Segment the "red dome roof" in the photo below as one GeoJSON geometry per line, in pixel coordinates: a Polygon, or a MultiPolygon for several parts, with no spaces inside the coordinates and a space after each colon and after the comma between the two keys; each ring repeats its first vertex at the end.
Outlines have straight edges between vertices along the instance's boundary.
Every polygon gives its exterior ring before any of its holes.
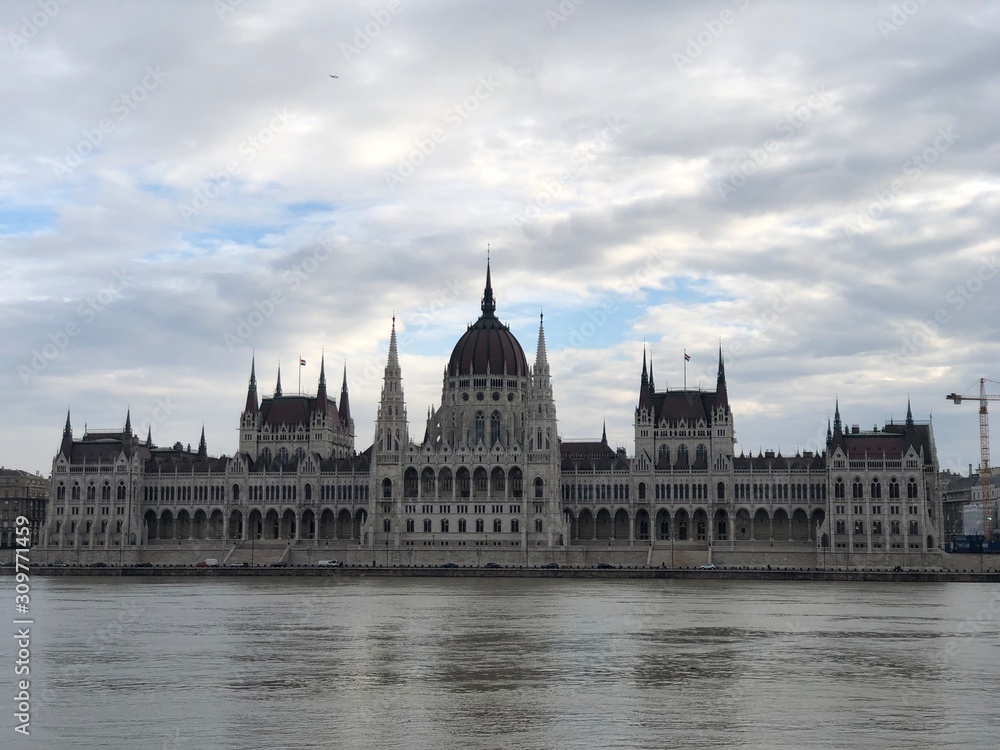
{"type": "Polygon", "coordinates": [[[512,333],[495,315],[495,301],[492,290],[490,269],[488,263],[485,289],[481,307],[483,313],[477,322],[471,325],[455,346],[450,359],[447,372],[450,376],[469,375],[507,375],[527,377],[529,373],[527,362],[522,347],[512,333]]]}
{"type": "Polygon", "coordinates": [[[510,330],[493,315],[484,313],[477,322],[468,329],[455,346],[448,367],[448,374],[452,376],[469,375],[505,374],[522,377],[528,377],[528,366],[522,347],[510,330]]]}

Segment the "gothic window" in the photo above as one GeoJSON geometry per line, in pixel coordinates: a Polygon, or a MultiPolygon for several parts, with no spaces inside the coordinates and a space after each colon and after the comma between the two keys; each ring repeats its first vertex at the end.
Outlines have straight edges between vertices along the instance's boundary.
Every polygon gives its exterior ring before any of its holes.
{"type": "Polygon", "coordinates": [[[889,485],[889,500],[898,500],[900,497],[900,487],[898,481],[895,477],[891,477],[889,485]]]}
{"type": "Polygon", "coordinates": [[[449,519],[444,518],[440,520],[440,531],[443,533],[449,533],[449,519]]]}
{"type": "Polygon", "coordinates": [[[117,499],[121,501],[125,500],[127,495],[127,491],[124,482],[119,482],[119,485],[117,489],[117,499]]]}
{"type": "Polygon", "coordinates": [[[392,499],[392,482],[390,478],[385,478],[382,483],[383,498],[388,499],[392,499]]]}
{"type": "Polygon", "coordinates": [[[843,479],[838,477],[835,484],[835,499],[844,499],[846,495],[845,496],[846,488],[843,479]]]}
{"type": "Polygon", "coordinates": [[[638,499],[642,500],[646,499],[646,486],[644,482],[640,482],[638,485],[638,499]]]}
{"type": "Polygon", "coordinates": [[[476,519],[475,524],[475,531],[478,533],[484,533],[484,519],[476,519]]]}
{"type": "Polygon", "coordinates": [[[852,490],[853,492],[853,499],[863,499],[863,485],[859,477],[854,479],[852,490]]]}
{"type": "Polygon", "coordinates": [[[907,495],[908,499],[916,499],[918,495],[918,486],[914,478],[910,478],[908,482],[907,489],[907,495]]]}
{"type": "Polygon", "coordinates": [[[494,519],[493,526],[493,530],[496,534],[502,532],[502,520],[498,518],[494,519]]]}
{"type": "Polygon", "coordinates": [[[474,442],[477,444],[481,442],[485,442],[485,417],[482,411],[476,413],[475,420],[475,438],[474,442]]]}
{"type": "Polygon", "coordinates": [[[535,519],[535,533],[543,533],[543,523],[542,519],[535,519]]]}
{"type": "Polygon", "coordinates": [[[864,526],[863,521],[858,520],[854,522],[854,535],[864,535],[864,526]]]}
{"type": "Polygon", "coordinates": [[[105,482],[101,489],[101,500],[111,500],[111,490],[109,482],[105,482]]]}
{"type": "Polygon", "coordinates": [[[511,519],[510,525],[510,529],[512,533],[519,533],[519,519],[511,519]]]}
{"type": "Polygon", "coordinates": [[[461,533],[465,533],[467,530],[467,523],[466,519],[462,518],[458,522],[458,531],[461,533]]]}
{"type": "Polygon", "coordinates": [[[383,530],[386,534],[391,532],[391,520],[387,518],[383,520],[383,530]]]}
{"type": "Polygon", "coordinates": [[[500,442],[501,436],[501,423],[500,414],[498,411],[494,411],[491,415],[490,422],[490,442],[492,446],[500,442]]]}
{"type": "Polygon", "coordinates": [[[96,499],[96,486],[92,483],[87,486],[86,498],[88,501],[92,501],[96,499]]]}
{"type": "Polygon", "coordinates": [[[431,519],[427,518],[423,520],[423,531],[426,533],[430,533],[432,530],[432,523],[431,519]]]}
{"type": "Polygon", "coordinates": [[[871,486],[871,499],[876,500],[881,499],[881,485],[878,477],[874,477],[872,481],[871,486]]]}
{"type": "Polygon", "coordinates": [[[406,532],[412,533],[415,529],[415,522],[412,518],[406,520],[406,532]]]}

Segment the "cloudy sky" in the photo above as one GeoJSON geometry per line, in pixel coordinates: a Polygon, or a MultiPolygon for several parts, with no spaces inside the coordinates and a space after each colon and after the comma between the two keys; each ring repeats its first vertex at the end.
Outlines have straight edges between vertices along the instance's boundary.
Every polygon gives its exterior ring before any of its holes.
{"type": "Polygon", "coordinates": [[[137,430],[152,422],[154,443],[196,443],[203,423],[212,454],[232,454],[253,351],[262,392],[271,391],[280,359],[285,393],[296,390],[300,355],[303,391],[315,391],[321,351],[335,386],[346,360],[359,450],[370,444],[392,316],[396,317],[411,433],[420,438],[427,406],[440,399],[441,374],[455,342],[478,314],[489,244],[499,312],[532,359],[543,310],[562,437],[597,438],[605,419],[611,443],[630,446],[644,341],[660,388],[683,386],[683,351],[690,353],[687,386],[714,388],[718,345],[723,345],[740,449],[809,449],[821,442],[838,395],[844,422],[864,427],[904,418],[908,396],[917,420],[933,419],[942,466],[965,471],[979,456],[976,404],[953,406],[945,393],[977,393],[980,376],[1000,380],[1000,6],[990,2],[783,2],[413,1],[195,0],[153,2],[8,0],[0,10],[3,75],[0,79],[0,231],[4,414],[0,463],[48,474],[68,407],[76,430],[121,427],[128,407],[137,430]]]}

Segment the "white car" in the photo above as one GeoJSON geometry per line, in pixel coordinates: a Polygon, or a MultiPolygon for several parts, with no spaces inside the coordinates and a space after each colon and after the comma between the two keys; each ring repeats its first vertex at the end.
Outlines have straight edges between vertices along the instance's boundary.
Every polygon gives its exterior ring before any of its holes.
{"type": "Polygon", "coordinates": [[[699,566],[698,569],[701,570],[716,570],[717,566],[712,563],[707,563],[699,566]]]}
{"type": "Polygon", "coordinates": [[[343,567],[344,562],[336,560],[321,560],[316,563],[318,566],[331,567],[343,567]]]}

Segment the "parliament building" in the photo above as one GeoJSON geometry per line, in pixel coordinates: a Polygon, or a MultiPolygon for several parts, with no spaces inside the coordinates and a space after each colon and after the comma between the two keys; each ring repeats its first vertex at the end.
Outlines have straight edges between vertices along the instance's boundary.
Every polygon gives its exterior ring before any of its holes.
{"type": "Polygon", "coordinates": [[[358,452],[345,372],[338,399],[329,391],[323,362],[315,395],[283,394],[279,369],[273,393],[260,397],[253,360],[239,427],[239,449],[230,456],[209,456],[203,429],[198,449],[156,446],[152,434],[134,435],[128,413],[121,431],[88,431],[74,438],[69,413],[52,469],[48,510],[41,549],[52,561],[191,564],[209,556],[232,563],[309,565],[326,558],[367,565],[505,564],[692,566],[709,562],[727,566],[778,564],[810,567],[937,566],[943,519],[932,424],[914,421],[908,404],[905,422],[865,431],[843,425],[838,402],[823,452],[735,454],[734,422],[721,347],[715,390],[656,389],[645,355],[637,379],[633,451],[609,446],[606,437],[587,442],[560,439],[542,319],[539,323],[534,359],[530,364],[518,339],[499,318],[488,264],[480,317],[458,339],[444,370],[440,405],[429,410],[422,431],[411,434],[393,322],[372,444],[358,452]]]}

